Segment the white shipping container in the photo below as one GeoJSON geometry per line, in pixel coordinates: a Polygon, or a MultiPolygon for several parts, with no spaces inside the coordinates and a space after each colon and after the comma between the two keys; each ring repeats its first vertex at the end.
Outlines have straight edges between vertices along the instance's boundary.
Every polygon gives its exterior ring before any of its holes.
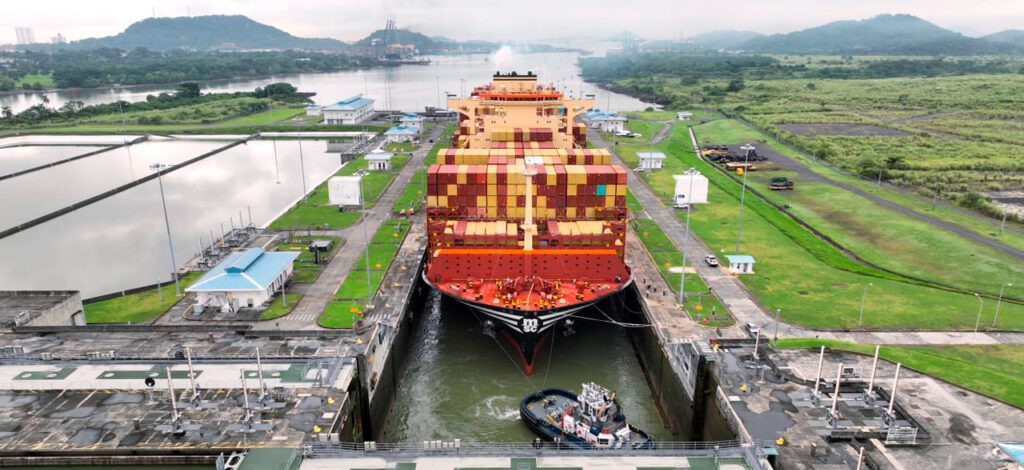
{"type": "Polygon", "coordinates": [[[330,205],[345,206],[357,206],[361,205],[360,190],[361,176],[336,176],[328,179],[329,201],[330,205]]]}
{"type": "Polygon", "coordinates": [[[703,204],[707,203],[708,187],[708,179],[698,171],[694,170],[688,170],[686,174],[680,175],[673,175],[675,182],[675,196],[684,195],[687,203],[699,204],[703,204]],[[692,184],[692,194],[689,194],[691,190],[691,178],[693,179],[692,184]]]}

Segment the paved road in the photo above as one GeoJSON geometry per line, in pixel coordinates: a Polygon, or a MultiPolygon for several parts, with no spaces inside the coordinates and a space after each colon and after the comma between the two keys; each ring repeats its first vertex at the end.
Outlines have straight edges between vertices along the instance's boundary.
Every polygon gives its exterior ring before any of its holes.
{"type": "MultiPolygon", "coordinates": [[[[684,242],[684,227],[672,209],[665,206],[641,178],[632,176],[628,179],[628,187],[644,207],[647,215],[655,221],[679,251],[685,252],[687,262],[714,292],[737,319],[737,325],[725,332],[729,336],[742,335],[742,324],[755,323],[766,325],[761,334],[773,336],[783,337],[836,339],[858,343],[873,344],[1024,344],[1024,333],[923,332],[840,332],[815,330],[780,321],[776,323],[775,317],[776,313],[760,303],[754,295],[734,276],[729,274],[724,267],[713,268],[703,262],[703,257],[713,253],[693,232],[684,242]]],[[[616,163],[623,164],[612,146],[608,146],[596,131],[587,135],[597,147],[610,148],[616,163]]],[[[691,321],[672,317],[674,323],[691,321]]],[[[703,330],[705,335],[710,336],[713,330],[703,330]]],[[[667,303],[658,298],[657,303],[667,303]]],[[[650,279],[655,277],[649,273],[650,279]]]]}
{"type": "MultiPolygon", "coordinates": [[[[356,261],[365,251],[368,241],[364,233],[370,238],[385,220],[390,219],[392,206],[417,170],[421,168],[425,158],[432,145],[423,144],[413,152],[412,156],[384,191],[375,204],[356,225],[341,231],[329,231],[334,236],[341,236],[347,241],[333,257],[315,283],[305,288],[304,296],[289,315],[273,322],[260,322],[255,325],[253,329],[273,329],[296,330],[321,329],[315,321],[333,299],[338,288],[352,269],[356,261]]],[[[422,137],[422,141],[438,139],[445,126],[434,126],[422,137]]]]}

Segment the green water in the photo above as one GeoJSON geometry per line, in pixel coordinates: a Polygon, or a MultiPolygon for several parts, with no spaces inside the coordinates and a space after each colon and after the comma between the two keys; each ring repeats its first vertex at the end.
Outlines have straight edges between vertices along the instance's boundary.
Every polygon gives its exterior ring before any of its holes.
{"type": "Polygon", "coordinates": [[[124,465],[109,466],[105,465],[91,466],[28,466],[0,467],[6,470],[98,470],[102,469],[121,470],[210,470],[216,467],[212,464],[210,465],[124,465]]]}
{"type": "Polygon", "coordinates": [[[515,352],[506,341],[483,335],[480,323],[469,310],[454,302],[441,300],[433,293],[425,303],[421,319],[413,336],[408,366],[401,376],[392,410],[385,424],[383,442],[419,442],[425,440],[448,440],[459,438],[467,442],[530,442],[535,436],[519,418],[518,405],[523,397],[541,388],[555,387],[578,391],[582,382],[591,381],[616,391],[629,422],[649,432],[658,440],[673,440],[670,431],[665,428],[655,406],[635,353],[624,331],[612,325],[582,320],[576,321],[576,334],[565,338],[560,331],[555,332],[538,357],[533,375],[527,378],[520,370],[515,352]]]}

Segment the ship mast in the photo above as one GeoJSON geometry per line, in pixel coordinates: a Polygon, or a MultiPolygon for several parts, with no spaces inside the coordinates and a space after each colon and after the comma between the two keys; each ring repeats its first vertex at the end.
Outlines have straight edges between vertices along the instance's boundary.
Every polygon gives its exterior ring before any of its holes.
{"type": "Polygon", "coordinates": [[[533,177],[536,173],[536,168],[534,167],[532,159],[537,157],[524,157],[526,165],[523,172],[526,182],[525,206],[524,223],[521,225],[524,232],[524,251],[533,251],[533,238],[537,233],[537,227],[533,219],[533,201],[532,199],[533,193],[532,189],[533,177]]]}

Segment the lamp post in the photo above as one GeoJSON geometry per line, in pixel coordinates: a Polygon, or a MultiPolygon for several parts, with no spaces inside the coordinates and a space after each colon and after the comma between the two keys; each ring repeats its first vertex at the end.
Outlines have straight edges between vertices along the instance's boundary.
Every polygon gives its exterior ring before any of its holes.
{"type": "Polygon", "coordinates": [[[368,213],[366,209],[366,203],[363,189],[365,176],[361,176],[359,181],[360,191],[360,196],[362,208],[363,218],[362,222],[365,245],[365,258],[367,289],[367,296],[366,309],[369,309],[371,305],[372,292],[370,270],[370,263],[369,246],[370,242],[367,225],[368,225],[368,213]]]}
{"type": "Polygon", "coordinates": [[[1001,286],[1000,293],[998,298],[993,321],[991,326],[995,327],[997,321],[1002,298],[1006,287],[1012,287],[1013,283],[1007,283],[1001,286]]]}
{"type": "Polygon", "coordinates": [[[684,233],[684,238],[682,246],[682,267],[679,297],[679,304],[682,309],[685,299],[685,278],[686,256],[689,234],[689,225],[692,202],[692,190],[693,180],[697,171],[695,168],[691,168],[684,173],[690,177],[689,188],[686,198],[687,202],[687,209],[684,233]]]}
{"type": "Polygon", "coordinates": [[[742,224],[743,212],[745,201],[745,189],[748,170],[747,165],[751,151],[752,151],[756,148],[749,143],[741,147],[741,150],[745,150],[743,173],[741,197],[739,212],[739,216],[737,232],[736,248],[735,250],[736,254],[740,254],[740,240],[742,224]]]}
{"type": "Polygon", "coordinates": [[[977,334],[979,329],[981,316],[983,307],[983,300],[978,293],[973,294],[979,301],[979,309],[977,317],[976,324],[974,329],[974,333],[977,334]]]}
{"type": "Polygon", "coordinates": [[[153,163],[149,168],[157,172],[158,181],[165,224],[170,252],[170,256],[172,268],[172,275],[175,283],[176,295],[179,296],[181,295],[180,285],[177,273],[177,266],[174,254],[168,215],[165,198],[164,190],[162,184],[162,172],[171,166],[160,163],[153,163]]]}
{"type": "Polygon", "coordinates": [[[862,323],[865,304],[866,297],[866,293],[869,287],[873,286],[873,283],[869,283],[864,286],[862,294],[862,299],[860,307],[860,312],[857,327],[861,327],[862,323]]]}

